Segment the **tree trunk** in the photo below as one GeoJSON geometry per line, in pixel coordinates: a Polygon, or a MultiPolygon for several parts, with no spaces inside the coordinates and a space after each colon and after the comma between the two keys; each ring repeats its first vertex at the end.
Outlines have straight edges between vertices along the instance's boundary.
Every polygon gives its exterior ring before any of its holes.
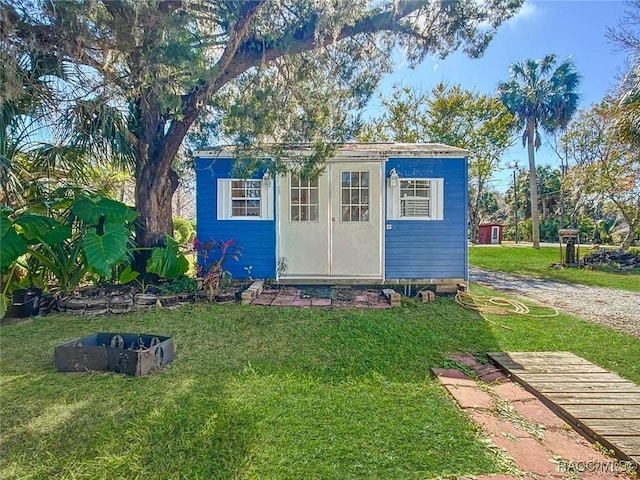
{"type": "Polygon", "coordinates": [[[627,252],[630,247],[633,241],[634,233],[634,229],[633,231],[630,227],[629,230],[626,235],[620,247],[621,252],[627,252]]]}
{"type": "Polygon", "coordinates": [[[478,177],[477,190],[475,196],[472,208],[470,214],[471,226],[472,230],[471,233],[471,237],[474,243],[478,243],[479,227],[480,219],[479,215],[480,203],[481,196],[484,188],[484,182],[478,177]]]}
{"type": "Polygon", "coordinates": [[[622,215],[628,226],[628,231],[619,249],[624,252],[628,251],[633,242],[635,231],[638,227],[640,223],[640,215],[637,215],[634,219],[626,215],[622,215]]]}
{"type": "Polygon", "coordinates": [[[479,221],[478,214],[478,210],[477,206],[471,208],[470,215],[470,224],[471,230],[470,235],[473,243],[478,243],[478,227],[479,221]]]}
{"type": "MultiPolygon", "coordinates": [[[[178,176],[159,155],[148,159],[143,166],[138,168],[136,172],[135,201],[139,215],[136,222],[136,241],[139,246],[144,247],[165,246],[165,235],[173,233],[172,214],[172,197],[178,185],[178,176]]],[[[135,259],[136,269],[141,272],[145,271],[146,260],[151,254],[147,251],[142,251],[135,259]]]]}
{"type": "Polygon", "coordinates": [[[535,163],[535,118],[530,118],[527,122],[527,139],[529,166],[530,194],[532,229],[532,236],[533,246],[536,250],[540,248],[540,234],[538,202],[537,185],[537,175],[535,163]]]}

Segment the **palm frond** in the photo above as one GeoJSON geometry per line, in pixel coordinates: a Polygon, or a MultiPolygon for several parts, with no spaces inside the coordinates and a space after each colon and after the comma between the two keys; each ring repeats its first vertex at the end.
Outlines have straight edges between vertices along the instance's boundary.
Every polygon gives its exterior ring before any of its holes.
{"type": "MultiPolygon", "coordinates": [[[[556,55],[550,54],[539,60],[531,59],[516,63],[511,66],[511,81],[499,84],[498,91],[500,99],[517,119],[521,128],[527,125],[527,120],[533,118],[536,125],[536,136],[540,136],[537,130],[538,125],[546,132],[553,132],[558,128],[564,128],[577,110],[580,97],[577,91],[581,78],[570,58],[566,60],[556,67],[556,55]]],[[[527,137],[525,133],[522,140],[525,146],[527,137]]],[[[536,138],[536,146],[540,140],[536,138]]]]}
{"type": "Polygon", "coordinates": [[[92,99],[80,101],[67,110],[62,122],[62,130],[67,132],[67,140],[70,145],[79,150],[87,153],[88,157],[95,164],[115,164],[124,169],[129,169],[133,167],[134,159],[134,138],[128,128],[127,120],[124,112],[109,103],[107,99],[98,96],[92,99]]]}

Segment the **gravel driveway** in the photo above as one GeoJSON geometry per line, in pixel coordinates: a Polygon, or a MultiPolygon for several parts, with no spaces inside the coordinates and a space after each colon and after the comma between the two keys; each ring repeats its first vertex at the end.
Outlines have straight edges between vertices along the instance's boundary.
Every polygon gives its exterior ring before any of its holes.
{"type": "Polygon", "coordinates": [[[555,281],[530,278],[499,272],[493,272],[470,267],[470,280],[493,288],[497,290],[508,292],[544,305],[552,306],[562,311],[608,327],[640,338],[640,293],[600,287],[570,284],[555,281]]]}

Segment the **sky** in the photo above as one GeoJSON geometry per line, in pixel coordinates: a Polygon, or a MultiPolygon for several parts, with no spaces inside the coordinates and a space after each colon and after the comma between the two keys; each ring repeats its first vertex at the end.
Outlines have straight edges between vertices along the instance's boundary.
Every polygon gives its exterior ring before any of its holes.
{"type": "MultiPolygon", "coordinates": [[[[451,85],[460,84],[465,88],[483,94],[494,94],[499,82],[509,80],[509,65],[522,60],[532,58],[539,59],[550,53],[556,54],[559,62],[570,56],[582,78],[580,89],[580,107],[585,108],[600,101],[615,85],[617,76],[625,65],[626,54],[617,50],[605,36],[608,27],[615,27],[624,14],[625,4],[622,0],[526,1],[517,15],[499,27],[496,35],[481,59],[471,59],[461,52],[455,52],[444,60],[436,58],[426,59],[417,69],[410,69],[399,56],[399,63],[392,73],[384,77],[365,112],[365,117],[375,117],[384,113],[379,100],[379,95],[389,95],[394,84],[411,87],[424,92],[441,81],[451,85]]],[[[506,164],[513,161],[528,168],[527,152],[518,138],[515,144],[505,155],[500,165],[504,168],[495,175],[491,186],[498,191],[504,191],[509,187],[512,176],[506,164]]],[[[536,157],[536,164],[559,166],[558,158],[545,140],[536,157]]]]}

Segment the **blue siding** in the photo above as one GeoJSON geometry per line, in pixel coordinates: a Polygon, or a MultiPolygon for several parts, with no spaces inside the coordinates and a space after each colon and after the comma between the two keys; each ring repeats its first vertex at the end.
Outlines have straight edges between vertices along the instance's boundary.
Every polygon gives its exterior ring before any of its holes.
{"type": "Polygon", "coordinates": [[[388,159],[385,168],[385,178],[389,177],[391,169],[395,168],[400,178],[444,178],[444,220],[427,221],[393,220],[386,219],[386,224],[393,227],[385,230],[385,278],[390,279],[415,279],[468,278],[467,253],[467,161],[463,158],[458,159],[388,159]]]}
{"type": "MultiPolygon", "coordinates": [[[[233,159],[220,159],[196,158],[196,165],[197,238],[204,243],[213,239],[225,241],[232,239],[242,248],[242,255],[237,262],[231,258],[226,262],[224,268],[231,273],[234,279],[248,279],[248,274],[244,267],[251,267],[251,278],[274,278],[276,269],[275,249],[276,231],[274,220],[217,220],[217,178],[231,178],[231,172],[233,164],[233,159]]],[[[256,174],[254,178],[261,178],[262,174],[256,174]]]]}

